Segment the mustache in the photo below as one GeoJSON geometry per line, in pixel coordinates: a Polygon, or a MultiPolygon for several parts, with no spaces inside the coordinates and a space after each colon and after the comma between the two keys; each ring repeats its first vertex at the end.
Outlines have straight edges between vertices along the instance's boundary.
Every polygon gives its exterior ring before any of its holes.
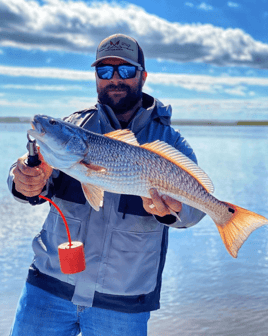
{"type": "Polygon", "coordinates": [[[108,85],[105,89],[106,92],[112,90],[116,91],[125,90],[129,90],[129,86],[122,83],[122,84],[115,85],[113,84],[108,85]]]}

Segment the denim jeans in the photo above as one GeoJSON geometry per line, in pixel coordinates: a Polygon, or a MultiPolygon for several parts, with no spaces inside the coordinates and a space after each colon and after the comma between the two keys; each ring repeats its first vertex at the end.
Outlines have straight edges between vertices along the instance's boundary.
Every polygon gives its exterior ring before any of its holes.
{"type": "Polygon", "coordinates": [[[147,336],[147,323],[150,317],[150,312],[138,313],[123,313],[99,308],[78,306],[69,301],[57,297],[43,290],[28,283],[26,283],[21,296],[12,328],[10,336],[74,336],[80,333],[84,336],[147,336]]]}

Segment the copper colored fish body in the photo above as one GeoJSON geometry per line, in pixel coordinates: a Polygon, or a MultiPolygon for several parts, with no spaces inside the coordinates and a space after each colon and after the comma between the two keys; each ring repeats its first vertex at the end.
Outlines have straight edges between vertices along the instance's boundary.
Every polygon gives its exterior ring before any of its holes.
{"type": "Polygon", "coordinates": [[[35,137],[46,162],[53,167],[62,171],[80,181],[86,198],[93,208],[98,211],[103,202],[104,191],[116,193],[150,197],[149,188],[156,188],[161,196],[165,194],[181,202],[196,208],[208,214],[214,221],[228,251],[233,257],[237,256],[238,251],[253,230],[268,223],[266,218],[240,207],[219,200],[212,195],[213,185],[209,178],[195,163],[171,146],[159,140],[140,146],[131,130],[119,130],[103,135],[93,133],[69,123],[46,116],[36,115],[33,121],[34,130],[28,130],[29,134],[35,137]]]}

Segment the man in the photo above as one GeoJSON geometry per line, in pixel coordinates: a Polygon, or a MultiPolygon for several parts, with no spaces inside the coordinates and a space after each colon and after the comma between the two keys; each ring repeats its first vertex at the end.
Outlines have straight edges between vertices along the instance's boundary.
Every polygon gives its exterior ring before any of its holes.
{"type": "MultiPolygon", "coordinates": [[[[32,168],[25,166],[25,155],[10,169],[9,186],[15,198],[26,203],[28,197],[42,194],[54,200],[59,206],[67,218],[73,240],[83,241],[85,249],[86,270],[78,274],[68,275],[61,273],[57,251],[57,246],[67,240],[64,225],[56,210],[52,207],[40,233],[36,236],[33,242],[34,257],[18,307],[11,335],[44,336],[76,335],[80,332],[86,336],[92,335],[111,336],[142,336],[147,335],[147,324],[151,311],[159,308],[161,281],[168,241],[168,227],[186,228],[199,222],[205,214],[168,197],[160,197],[155,189],[150,190],[151,198],[105,193],[103,206],[98,213],[86,201],[79,182],[59,171],[53,170],[44,163],[38,167],[32,168]],[[171,210],[179,215],[180,220],[171,214],[171,210]]],[[[98,97],[98,104],[88,109],[74,113],[65,120],[97,133],[105,134],[119,128],[129,128],[134,132],[140,144],[151,142],[158,139],[166,142],[175,147],[196,162],[196,158],[193,151],[179,133],[170,127],[171,108],[141,91],[147,77],[143,53],[138,43],[132,38],[118,33],[103,40],[98,47],[96,61],[92,64],[96,69],[96,81],[98,97]]]]}

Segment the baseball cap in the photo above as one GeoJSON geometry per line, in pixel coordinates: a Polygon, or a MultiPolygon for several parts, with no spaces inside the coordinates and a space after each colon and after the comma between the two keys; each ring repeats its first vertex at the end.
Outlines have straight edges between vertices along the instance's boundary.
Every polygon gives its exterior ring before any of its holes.
{"type": "Polygon", "coordinates": [[[96,66],[103,60],[107,58],[118,58],[127,61],[127,62],[136,66],[141,66],[145,71],[145,66],[144,55],[142,50],[137,41],[133,38],[123,34],[114,34],[104,39],[99,45],[97,49],[96,57],[96,61],[91,65],[92,67],[96,66]]]}

